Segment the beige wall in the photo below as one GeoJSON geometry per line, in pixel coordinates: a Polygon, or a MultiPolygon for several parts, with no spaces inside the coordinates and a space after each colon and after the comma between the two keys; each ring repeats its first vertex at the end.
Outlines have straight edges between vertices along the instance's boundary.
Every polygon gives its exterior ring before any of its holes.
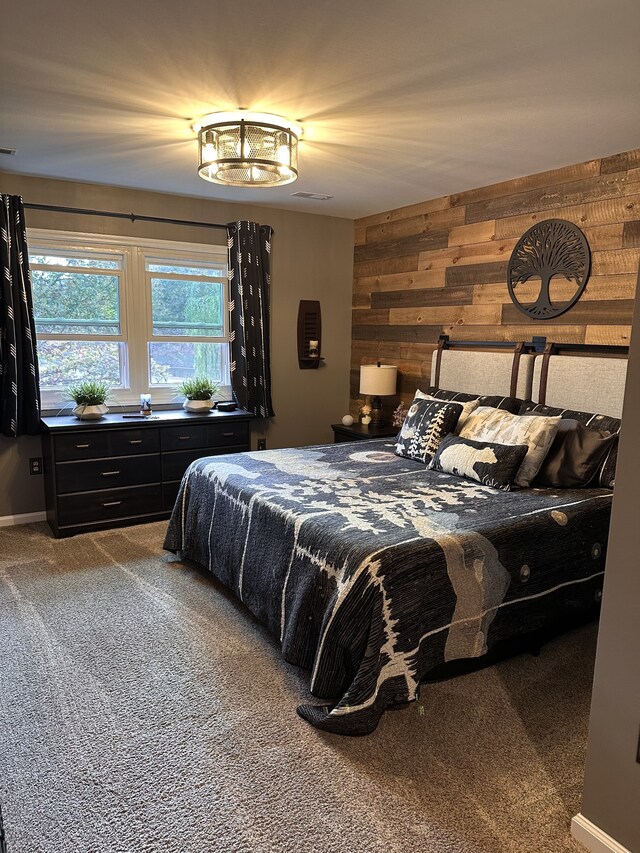
{"type": "Polygon", "coordinates": [[[640,731],[640,619],[638,613],[640,602],[640,527],[638,523],[638,485],[640,481],[640,454],[637,437],[640,414],[640,310],[636,307],[633,326],[611,528],[609,541],[590,721],[582,814],[633,853],[640,852],[640,764],[635,761],[640,731]]]}
{"type": "MultiPolygon", "coordinates": [[[[23,195],[24,201],[221,223],[248,218],[274,227],[272,259],[272,369],[273,401],[276,417],[268,424],[255,423],[254,438],[265,433],[269,447],[295,446],[332,441],[330,426],[348,410],[350,342],[350,314],[353,264],[353,224],[351,220],[275,209],[264,206],[219,202],[196,198],[0,173],[0,192],[23,195]],[[320,299],[322,310],[324,368],[316,370],[298,370],[296,328],[299,299],[320,299]]],[[[33,227],[200,242],[225,243],[225,231],[27,210],[27,225],[33,227]]],[[[38,439],[25,438],[14,441],[0,439],[0,516],[39,511],[44,505],[41,477],[28,476],[28,457],[41,455],[38,439]]]]}

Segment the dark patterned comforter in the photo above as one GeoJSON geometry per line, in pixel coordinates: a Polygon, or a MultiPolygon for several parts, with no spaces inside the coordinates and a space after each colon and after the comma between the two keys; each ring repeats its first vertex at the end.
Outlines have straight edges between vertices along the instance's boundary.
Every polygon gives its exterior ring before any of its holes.
{"type": "Polygon", "coordinates": [[[444,661],[482,656],[496,641],[542,627],[550,620],[591,606],[601,590],[612,493],[604,489],[499,491],[446,474],[426,470],[422,463],[397,457],[388,439],[202,458],[186,471],[166,536],[165,547],[199,563],[227,585],[280,640],[285,660],[311,670],[311,692],[331,704],[299,706],[298,713],[317,727],[342,734],[364,734],[373,730],[386,706],[416,699],[421,678],[444,661]]]}

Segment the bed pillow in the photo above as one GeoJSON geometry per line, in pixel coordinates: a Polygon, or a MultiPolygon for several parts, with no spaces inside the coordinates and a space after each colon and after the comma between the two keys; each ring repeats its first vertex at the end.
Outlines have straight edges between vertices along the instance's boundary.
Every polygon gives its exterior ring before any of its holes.
{"type": "MultiPolygon", "coordinates": [[[[621,423],[619,418],[601,414],[597,414],[576,410],[566,410],[534,403],[530,401],[522,404],[519,414],[559,415],[563,418],[576,420],[588,427],[604,433],[619,434],[621,423]]],[[[618,448],[618,442],[612,442],[602,461],[602,465],[591,483],[593,487],[614,488],[618,448]]]]}
{"type": "Polygon", "coordinates": [[[440,401],[432,401],[416,398],[411,405],[396,440],[395,450],[397,455],[427,463],[430,461],[444,436],[454,431],[462,410],[462,404],[440,401]]]}
{"type": "Polygon", "coordinates": [[[428,390],[428,394],[440,400],[449,400],[462,403],[477,399],[479,400],[479,406],[491,407],[507,411],[518,415],[520,408],[527,402],[519,398],[513,397],[490,396],[459,392],[441,389],[431,386],[428,390]]]}
{"type": "Polygon", "coordinates": [[[507,445],[488,442],[480,442],[454,435],[448,435],[442,441],[428,467],[434,470],[452,474],[479,482],[484,485],[505,491],[511,490],[516,475],[528,450],[528,445],[507,445]]]}
{"type": "Polygon", "coordinates": [[[527,444],[528,449],[514,480],[515,484],[521,487],[528,487],[540,469],[555,437],[561,418],[540,416],[532,417],[524,417],[494,408],[478,407],[468,418],[460,433],[461,437],[468,438],[477,441],[513,445],[527,444]]]}
{"type": "Polygon", "coordinates": [[[618,434],[588,428],[576,419],[561,419],[557,434],[538,474],[533,482],[533,486],[572,488],[587,486],[594,480],[603,463],[604,459],[618,439],[618,434]]]}
{"type": "MultiPolygon", "coordinates": [[[[461,403],[462,407],[462,412],[458,421],[455,432],[458,433],[469,415],[473,411],[480,405],[479,399],[475,398],[465,402],[459,401],[455,401],[461,403]]],[[[434,401],[439,401],[436,397],[417,390],[415,396],[416,399],[422,399],[434,401]]]]}

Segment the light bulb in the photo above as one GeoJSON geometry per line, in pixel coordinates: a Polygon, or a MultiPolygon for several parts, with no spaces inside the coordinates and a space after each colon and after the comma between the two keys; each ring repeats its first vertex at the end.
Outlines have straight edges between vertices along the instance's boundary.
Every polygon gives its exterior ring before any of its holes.
{"type": "Polygon", "coordinates": [[[289,164],[289,146],[285,145],[280,145],[277,150],[277,161],[288,167],[289,164]]]}
{"type": "Polygon", "coordinates": [[[203,159],[209,162],[215,160],[215,149],[213,143],[208,143],[204,146],[203,153],[203,159]]]}

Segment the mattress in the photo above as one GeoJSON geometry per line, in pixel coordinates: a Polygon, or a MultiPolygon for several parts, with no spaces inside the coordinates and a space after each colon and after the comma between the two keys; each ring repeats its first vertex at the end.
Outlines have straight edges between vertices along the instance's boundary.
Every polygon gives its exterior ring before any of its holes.
{"type": "Polygon", "coordinates": [[[316,727],[340,734],[365,734],[373,730],[386,707],[416,699],[422,678],[443,662],[483,656],[497,641],[529,632],[592,607],[601,594],[612,492],[602,489],[498,491],[464,479],[426,469],[421,463],[396,456],[392,443],[385,439],[202,458],[191,464],[185,474],[166,535],[165,548],[199,563],[230,589],[279,640],[285,660],[311,671],[311,691],[323,704],[299,706],[298,713],[316,727]]]}

